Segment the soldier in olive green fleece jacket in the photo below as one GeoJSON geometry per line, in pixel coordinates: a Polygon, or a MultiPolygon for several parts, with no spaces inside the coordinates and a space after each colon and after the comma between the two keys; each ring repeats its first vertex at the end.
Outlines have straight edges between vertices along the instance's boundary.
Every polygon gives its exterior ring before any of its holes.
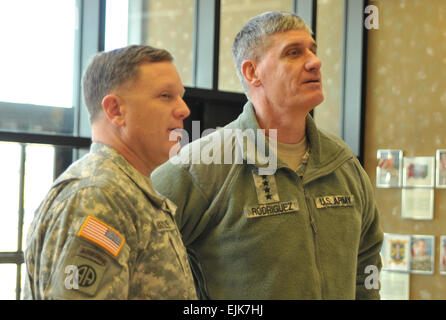
{"type": "MultiPolygon", "coordinates": [[[[366,268],[369,264],[381,268],[380,252],[383,237],[370,181],[355,156],[339,138],[325,134],[316,128],[313,119],[307,116],[307,134],[310,146],[308,162],[295,173],[279,160],[277,171],[266,179],[267,183],[276,185],[279,201],[269,203],[259,200],[266,189],[256,185],[256,174],[261,164],[249,164],[243,152],[244,164],[173,164],[173,158],[153,172],[152,179],[154,187],[178,206],[175,217],[191,259],[192,267],[203,298],[220,299],[332,299],[379,298],[378,290],[365,288],[366,268]]],[[[191,153],[194,145],[201,144],[201,151],[208,144],[218,140],[213,136],[222,134],[228,129],[238,128],[245,129],[258,127],[252,104],[248,102],[239,118],[221,130],[183,148],[182,153],[191,153]]],[[[240,146],[236,140],[232,139],[234,154],[240,146]]]]}
{"type": "Polygon", "coordinates": [[[186,146],[180,153],[152,173],[153,187],[178,205],[175,217],[187,249],[200,297],[212,299],[380,299],[376,283],[367,282],[366,268],[381,271],[380,250],[384,239],[370,181],[353,153],[342,140],[319,130],[308,112],[323,100],[320,79],[320,61],[315,54],[315,44],[306,25],[294,14],[272,12],[251,19],[236,38],[233,49],[237,67],[241,72],[250,100],[239,117],[224,128],[186,146]],[[266,152],[262,146],[262,135],[246,134],[243,140],[226,133],[244,133],[262,128],[270,140],[266,152]],[[259,57],[252,57],[241,49],[254,45],[265,50],[259,57]],[[274,153],[278,160],[269,173],[265,172],[275,160],[274,153]],[[277,129],[277,149],[274,148],[274,129],[277,129]],[[250,143],[256,146],[255,152],[250,152],[250,143]],[[303,155],[293,158],[294,153],[303,155]],[[285,152],[294,148],[296,152],[285,152]],[[249,40],[243,40],[247,33],[249,40]]]}

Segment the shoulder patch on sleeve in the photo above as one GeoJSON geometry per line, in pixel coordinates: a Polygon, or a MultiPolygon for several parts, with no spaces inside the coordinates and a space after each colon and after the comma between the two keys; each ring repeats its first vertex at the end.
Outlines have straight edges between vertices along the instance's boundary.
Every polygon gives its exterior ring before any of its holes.
{"type": "Polygon", "coordinates": [[[81,227],[78,233],[78,236],[87,239],[105,249],[115,257],[119,254],[124,244],[125,240],[123,236],[117,231],[101,221],[91,216],[88,216],[81,227]]]}

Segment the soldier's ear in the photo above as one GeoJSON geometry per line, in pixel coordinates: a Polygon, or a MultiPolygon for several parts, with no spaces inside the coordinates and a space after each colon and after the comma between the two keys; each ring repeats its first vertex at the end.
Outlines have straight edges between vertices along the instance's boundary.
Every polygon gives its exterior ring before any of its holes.
{"type": "Polygon", "coordinates": [[[109,122],[118,127],[125,125],[125,115],[126,109],[124,104],[122,98],[117,95],[113,94],[107,94],[102,100],[102,108],[106,117],[109,122]]]}
{"type": "Polygon", "coordinates": [[[256,62],[252,60],[245,60],[244,62],[243,60],[241,67],[241,71],[245,80],[246,83],[256,87],[260,86],[261,82],[259,78],[258,77],[256,70],[257,66],[256,62]]]}

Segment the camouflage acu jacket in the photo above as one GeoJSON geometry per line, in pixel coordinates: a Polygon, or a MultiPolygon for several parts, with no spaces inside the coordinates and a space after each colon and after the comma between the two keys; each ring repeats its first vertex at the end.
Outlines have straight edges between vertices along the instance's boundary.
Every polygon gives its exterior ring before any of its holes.
{"type": "Polygon", "coordinates": [[[149,180],[134,168],[118,153],[112,148],[100,143],[93,143],[89,154],[73,164],[55,181],[47,196],[37,210],[28,235],[25,259],[27,267],[25,289],[25,299],[196,299],[192,275],[186,253],[178,229],[173,220],[175,205],[155,192],[149,180]]]}

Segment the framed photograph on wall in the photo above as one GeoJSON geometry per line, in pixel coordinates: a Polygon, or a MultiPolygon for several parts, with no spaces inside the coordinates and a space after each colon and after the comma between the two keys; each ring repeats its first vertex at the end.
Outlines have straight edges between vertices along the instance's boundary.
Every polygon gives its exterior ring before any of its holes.
{"type": "Polygon", "coordinates": [[[434,175],[435,157],[403,157],[403,187],[434,187],[434,175]]]}
{"type": "Polygon", "coordinates": [[[440,258],[439,262],[440,266],[439,265],[440,274],[442,275],[446,275],[446,236],[441,236],[440,239],[440,258]]]}
{"type": "Polygon", "coordinates": [[[383,247],[381,252],[383,265],[383,270],[399,271],[408,272],[410,265],[410,247],[411,235],[406,235],[385,233],[384,238],[383,247]]]}
{"type": "Polygon", "coordinates": [[[377,187],[383,188],[400,187],[402,179],[402,150],[392,150],[378,149],[377,154],[378,164],[376,170],[376,183],[377,187]]]}
{"type": "Polygon", "coordinates": [[[402,188],[402,217],[408,219],[428,220],[432,220],[434,216],[434,188],[427,189],[423,188],[402,188]]]}
{"type": "Polygon", "coordinates": [[[441,149],[443,150],[437,150],[436,153],[436,187],[439,188],[446,188],[446,149],[441,149]]]}
{"type": "Polygon", "coordinates": [[[412,235],[411,240],[411,249],[410,270],[412,273],[429,274],[434,274],[434,266],[435,240],[434,236],[428,235],[412,235]]]}

